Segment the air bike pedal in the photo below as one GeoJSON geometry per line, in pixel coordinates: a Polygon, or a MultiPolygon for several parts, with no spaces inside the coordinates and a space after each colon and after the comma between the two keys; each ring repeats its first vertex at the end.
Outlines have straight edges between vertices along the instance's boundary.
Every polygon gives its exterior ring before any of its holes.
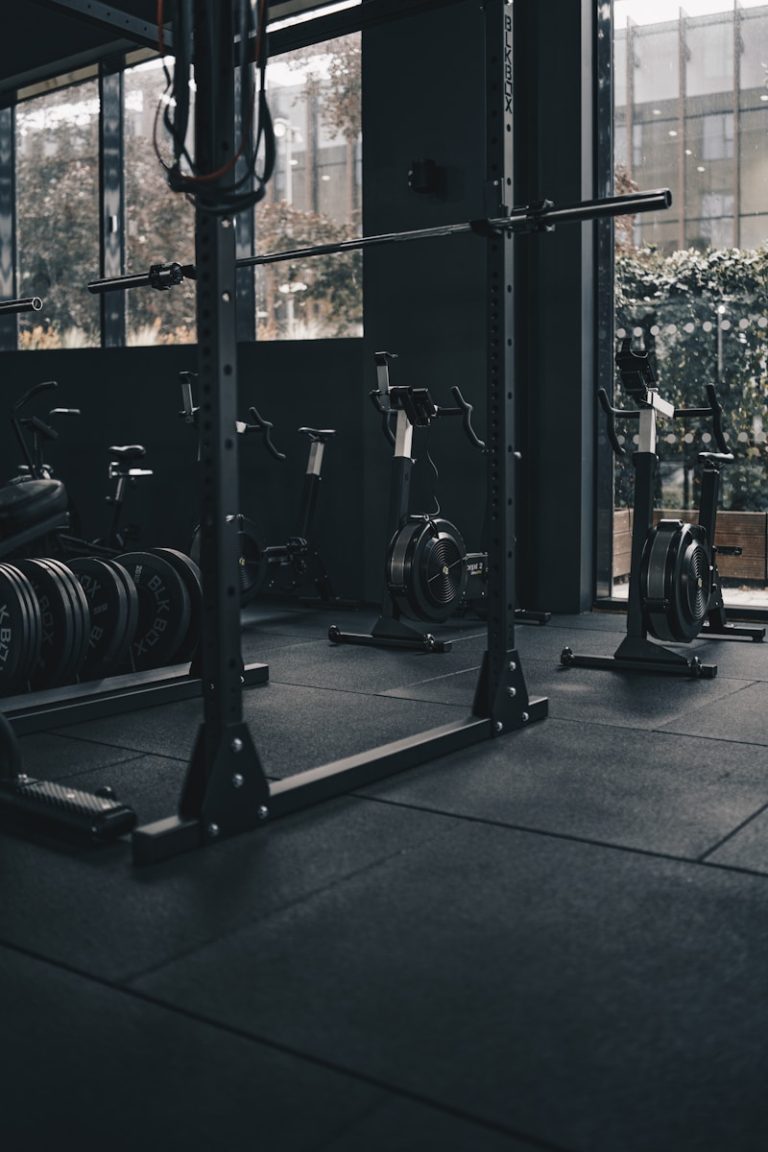
{"type": "Polygon", "coordinates": [[[131,808],[119,802],[110,788],[104,787],[93,793],[51,781],[35,779],[23,772],[18,742],[8,720],[0,712],[0,819],[5,823],[35,827],[42,832],[92,843],[109,842],[131,831],[136,823],[136,814],[131,808]]]}

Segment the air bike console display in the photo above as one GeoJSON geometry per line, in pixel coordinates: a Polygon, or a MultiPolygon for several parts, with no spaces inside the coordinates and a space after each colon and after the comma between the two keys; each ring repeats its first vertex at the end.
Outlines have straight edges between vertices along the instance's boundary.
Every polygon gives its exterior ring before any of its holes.
{"type": "MultiPolygon", "coordinates": [[[[234,216],[261,198],[275,162],[263,81],[267,46],[265,2],[253,7],[230,0],[212,6],[207,0],[193,0],[170,28],[176,51],[172,89],[164,106],[163,123],[172,135],[174,162],[168,171],[170,187],[193,196],[196,206],[196,278],[200,396],[200,504],[203,629],[200,658],[203,687],[203,714],[176,812],[132,832],[134,862],[148,864],[213,843],[424,762],[512,732],[546,716],[548,701],[529,693],[515,641],[515,382],[514,235],[551,232],[556,225],[666,209],[672,201],[667,189],[555,207],[549,200],[514,208],[507,200],[513,186],[514,120],[505,62],[513,58],[514,7],[505,0],[485,0],[483,6],[486,103],[479,129],[485,139],[485,164],[476,181],[487,193],[487,217],[475,220],[236,260],[234,216]],[[477,352],[487,371],[487,427],[481,431],[486,445],[488,552],[487,577],[487,643],[469,716],[276,781],[268,780],[243,713],[239,654],[238,533],[237,341],[234,305],[238,267],[457,235],[476,235],[485,246],[484,344],[477,352]],[[236,171],[239,156],[232,46],[242,93],[252,93],[252,58],[263,84],[256,96],[257,120],[241,108],[240,125],[257,123],[255,157],[265,139],[263,170],[250,172],[250,184],[236,171]],[[182,174],[182,160],[187,164],[190,62],[195,59],[195,154],[190,177],[182,174]],[[259,28],[250,27],[257,12],[259,28]]],[[[360,25],[393,18],[391,4],[370,0],[355,13],[360,25]]],[[[135,285],[102,280],[88,286],[98,292],[135,285]]]]}
{"type": "Polygon", "coordinates": [[[734,459],[723,436],[721,408],[714,385],[706,385],[707,407],[678,409],[659,395],[649,353],[633,350],[630,338],[622,339],[616,358],[624,392],[638,404],[638,409],[624,410],[613,408],[604,389],[599,389],[598,398],[607,418],[609,439],[617,456],[626,454],[615,432],[616,416],[639,421],[639,447],[633,456],[635,479],[631,561],[626,636],[613,657],[577,654],[567,647],[561,653],[561,664],[573,666],[713,678],[718,666],[701,662],[700,657],[671,649],[664,644],[687,644],[698,638],[764,640],[765,627],[736,626],[727,622],[717,564],[717,554],[740,554],[740,550],[714,544],[721,466],[734,459]],[[698,453],[703,469],[698,523],[692,524],[675,519],[662,519],[655,525],[653,511],[658,463],[656,449],[658,417],[675,420],[709,419],[718,451],[698,453]]]}

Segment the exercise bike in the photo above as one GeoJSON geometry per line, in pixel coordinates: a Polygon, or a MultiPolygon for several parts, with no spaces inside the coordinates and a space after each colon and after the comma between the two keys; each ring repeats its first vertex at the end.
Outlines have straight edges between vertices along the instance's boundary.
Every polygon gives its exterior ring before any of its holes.
{"type": "Polygon", "coordinates": [[[122,526],[122,518],[128,487],[141,477],[151,476],[153,472],[135,465],[146,454],[143,445],[114,445],[109,447],[108,479],[115,482],[113,491],[104,499],[114,509],[106,536],[86,540],[81,533],[78,516],[69,499],[65,484],[55,477],[51,465],[45,461],[45,446],[58,440],[59,433],[53,425],[60,419],[80,416],[80,409],[58,407],[49,410],[45,419],[37,415],[21,415],[35,397],[58,388],[58,381],[50,380],[33,385],[14,404],[11,411],[11,424],[22,454],[23,462],[4,489],[0,507],[0,556],[41,555],[62,557],[89,556],[114,557],[125,551],[128,541],[139,535],[136,526],[122,526]]]}
{"type": "Polygon", "coordinates": [[[368,393],[382,420],[383,432],[394,449],[390,494],[385,565],[385,585],[381,613],[370,633],[345,633],[333,624],[328,633],[331,642],[445,652],[451,650],[451,642],[439,639],[419,625],[445,622],[462,607],[468,608],[471,594],[480,602],[487,564],[485,553],[469,553],[459,530],[437,512],[424,514],[410,513],[410,489],[413,466],[413,434],[416,427],[427,427],[441,417],[461,417],[466,436],[474,446],[482,451],[485,446],[475,433],[471,420],[473,406],[464,399],[457,385],[451,390],[457,407],[437,406],[428,388],[390,385],[389,366],[397,354],[381,352],[375,354],[378,388],[368,393]]]}
{"type": "Polygon", "coordinates": [[[561,665],[673,674],[713,679],[718,667],[665,647],[665,643],[687,644],[698,638],[764,640],[765,627],[735,626],[727,622],[716,555],[740,555],[741,549],[714,545],[722,464],[733,460],[722,432],[722,411],[714,385],[706,385],[707,407],[677,409],[658,394],[655,374],[647,352],[633,351],[630,338],[622,339],[616,359],[624,390],[639,406],[634,410],[614,409],[603,388],[597,394],[607,420],[608,437],[617,456],[626,455],[615,431],[615,417],[639,420],[639,448],[633,455],[635,485],[629,593],[627,612],[627,634],[612,657],[577,654],[567,647],[561,653],[561,665]],[[675,519],[662,519],[654,525],[653,509],[658,460],[656,452],[657,417],[672,419],[711,418],[714,438],[719,451],[698,453],[703,468],[698,523],[691,524],[675,519]]]}
{"type": "MultiPolygon", "coordinates": [[[[336,596],[330,578],[320,555],[312,542],[312,531],[321,481],[325,447],[336,434],[336,430],[300,427],[297,432],[308,437],[309,449],[299,513],[297,533],[280,544],[263,546],[258,528],[254,522],[242,513],[237,514],[239,533],[239,571],[241,604],[246,605],[258,597],[297,597],[301,603],[356,607],[358,602],[346,601],[336,596]]],[[[286,455],[277,449],[272,440],[273,423],[264,419],[252,405],[248,411],[250,422],[236,421],[236,430],[239,435],[261,435],[265,447],[274,459],[284,463],[286,455]]],[[[198,410],[193,401],[193,383],[198,373],[183,371],[179,373],[182,396],[182,409],[180,415],[186,423],[196,426],[198,410]]],[[[190,554],[199,564],[200,537],[198,526],[194,533],[190,554]]]]}

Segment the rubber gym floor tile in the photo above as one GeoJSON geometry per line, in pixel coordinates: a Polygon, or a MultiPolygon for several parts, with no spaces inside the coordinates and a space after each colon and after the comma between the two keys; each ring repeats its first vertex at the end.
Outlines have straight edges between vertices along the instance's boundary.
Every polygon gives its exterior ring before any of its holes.
{"type": "Polygon", "coordinates": [[[329,1142],[318,1146],[317,1152],[540,1152],[542,1145],[532,1143],[474,1124],[467,1120],[390,1095],[387,1100],[374,1107],[370,1113],[329,1142]]]}
{"type": "MultiPolygon", "coordinates": [[[[598,725],[608,724],[626,728],[656,729],[699,708],[709,709],[716,702],[729,700],[748,685],[749,681],[717,677],[713,680],[690,680],[686,678],[654,676],[576,668],[565,669],[521,652],[522,665],[529,694],[549,698],[549,717],[574,720],[588,719],[598,725]]],[[[429,680],[392,690],[387,695],[396,698],[439,702],[471,708],[477,677],[475,670],[429,680]]]]}
{"type": "Polygon", "coordinates": [[[756,815],[732,836],[707,857],[707,862],[749,870],[768,874],[768,812],[764,810],[756,815]]]}
{"type": "MultiPolygon", "coordinates": [[[[0,874],[3,878],[3,913],[0,919],[0,941],[103,979],[118,980],[151,969],[255,920],[260,920],[392,855],[407,854],[420,844],[455,827],[456,819],[346,797],[329,803],[156,866],[137,869],[131,864],[129,845],[122,843],[78,853],[0,835],[0,874]]],[[[110,777],[122,799],[131,803],[129,781],[110,777]]]]}
{"type": "Polygon", "coordinates": [[[289,684],[373,693],[381,693],[430,676],[479,666],[486,643],[485,635],[454,638],[451,651],[443,653],[370,648],[351,645],[333,645],[329,642],[285,648],[269,653],[270,683],[289,684]]]}
{"type": "Polygon", "coordinates": [[[664,730],[729,741],[768,745],[768,684],[759,682],[743,685],[741,690],[723,699],[710,700],[695,709],[684,712],[660,725],[664,730]]]}
{"type": "Polygon", "coordinates": [[[3,1145],[7,1152],[60,1148],[133,1152],[137,1149],[214,1149],[231,1152],[258,1147],[266,1152],[312,1152],[321,1137],[331,1139],[388,1098],[385,1093],[364,1083],[119,991],[10,950],[0,949],[0,1002],[3,1008],[2,1084],[3,1145]]]}
{"type": "Polygon", "coordinates": [[[626,612],[593,611],[577,614],[553,614],[546,627],[553,629],[568,629],[604,630],[612,632],[620,636],[626,632],[626,612]]]}
{"type": "Polygon", "coordinates": [[[711,680],[576,668],[565,668],[549,665],[537,659],[524,657],[528,689],[549,698],[550,716],[565,719],[583,720],[587,718],[594,723],[646,729],[660,728],[677,717],[689,715],[696,709],[708,710],[720,702],[727,707],[726,701],[736,697],[750,681],[718,676],[711,680]]]}
{"type": "Polygon", "coordinates": [[[104,744],[99,745],[50,733],[36,733],[20,737],[19,743],[24,771],[29,775],[53,779],[83,771],[87,771],[128,760],[136,753],[104,744]]]}
{"type": "Polygon", "coordinates": [[[708,640],[698,648],[697,653],[704,661],[717,664],[719,676],[768,681],[768,643],[739,640],[720,641],[708,640]]]}
{"type": "MultiPolygon", "coordinates": [[[[583,627],[574,629],[572,633],[569,628],[549,625],[536,629],[519,627],[515,631],[515,639],[518,650],[524,655],[529,655],[539,659],[550,659],[555,666],[559,666],[561,654],[564,647],[570,647],[575,653],[604,656],[613,656],[625,635],[625,629],[615,632],[612,628],[602,627],[583,627]]],[[[696,654],[701,655],[706,647],[703,641],[697,640],[691,644],[676,647],[686,655],[696,654]]],[[[594,623],[595,618],[594,614],[588,618],[594,623]]]]}
{"type": "Polygon", "coordinates": [[[763,750],[747,745],[703,745],[697,738],[645,732],[640,739],[617,728],[550,719],[499,739],[481,744],[363,789],[358,794],[446,813],[477,818],[521,828],[696,859],[768,802],[768,777],[763,750]]]}
{"type": "Polygon", "coordinates": [[[768,887],[763,878],[546,837],[461,822],[450,834],[352,877],[348,881],[139,979],[136,986],[155,997],[270,1041],[373,1077],[387,1086],[566,1148],[607,1152],[764,1151],[768,1117],[764,1062],[768,1009],[768,887]]]}
{"type": "MultiPolygon", "coordinates": [[[[358,693],[347,693],[272,683],[268,687],[256,688],[243,695],[243,711],[266,774],[271,777],[282,777],[462,718],[468,710],[415,701],[401,701],[358,693]]],[[[61,731],[83,739],[105,742],[124,748],[188,760],[202,716],[200,701],[187,701],[177,704],[78,725],[61,731]]]]}

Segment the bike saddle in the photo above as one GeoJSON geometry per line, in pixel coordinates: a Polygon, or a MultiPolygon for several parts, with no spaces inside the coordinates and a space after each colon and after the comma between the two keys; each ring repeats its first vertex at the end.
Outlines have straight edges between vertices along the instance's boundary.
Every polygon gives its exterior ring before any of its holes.
{"type": "Polygon", "coordinates": [[[299,433],[307,434],[311,440],[324,443],[337,434],[335,429],[315,429],[301,426],[298,430],[299,433]]]}
{"type": "Polygon", "coordinates": [[[116,446],[110,446],[108,450],[116,459],[127,462],[142,458],[147,454],[144,446],[137,444],[132,445],[116,446]]]}

